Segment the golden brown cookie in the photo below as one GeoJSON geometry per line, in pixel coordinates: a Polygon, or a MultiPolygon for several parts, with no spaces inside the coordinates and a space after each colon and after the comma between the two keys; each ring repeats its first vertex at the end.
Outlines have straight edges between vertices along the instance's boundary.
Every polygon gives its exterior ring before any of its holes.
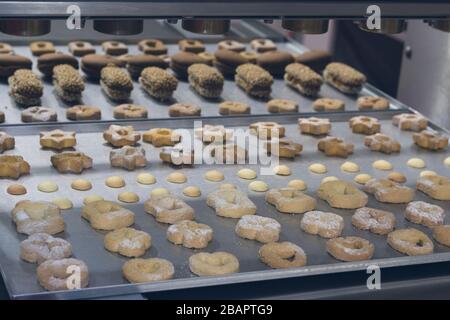
{"type": "Polygon", "coordinates": [[[231,218],[240,218],[245,215],[251,215],[256,213],[256,207],[254,203],[248,198],[246,194],[236,189],[218,189],[208,194],[207,199],[207,205],[215,209],[217,215],[219,216],[231,218]]]}
{"type": "Polygon", "coordinates": [[[27,193],[27,189],[23,185],[19,184],[12,184],[7,187],[7,193],[9,193],[11,195],[23,195],[27,193]]]}
{"type": "Polygon", "coordinates": [[[284,99],[271,99],[267,104],[267,108],[268,112],[273,113],[281,113],[298,112],[299,107],[298,103],[292,100],[284,99]]]}
{"type": "Polygon", "coordinates": [[[281,158],[294,158],[300,154],[303,149],[302,145],[291,140],[286,138],[277,139],[268,141],[265,144],[268,153],[277,156],[281,158]]]}
{"type": "Polygon", "coordinates": [[[363,230],[367,230],[371,232],[376,234],[380,234],[384,235],[394,230],[396,220],[394,215],[390,212],[368,207],[364,207],[356,210],[352,217],[352,224],[359,229],[363,230]]]}
{"type": "Polygon", "coordinates": [[[54,237],[48,234],[44,233],[36,233],[31,235],[25,240],[20,243],[20,255],[21,259],[30,263],[35,263],[39,265],[45,261],[50,260],[58,260],[68,258],[72,255],[72,248],[71,244],[67,241],[63,239],[54,237]]]}
{"type": "Polygon", "coordinates": [[[309,117],[311,118],[302,118],[298,119],[298,122],[301,133],[315,135],[324,135],[328,134],[331,130],[331,123],[329,119],[323,118],[309,117]]]}
{"type": "Polygon", "coordinates": [[[288,268],[301,267],[306,265],[307,259],[306,255],[302,248],[290,242],[284,241],[286,242],[274,242],[268,243],[262,246],[259,250],[259,257],[261,261],[269,266],[274,269],[283,269],[288,268]]]}
{"type": "Polygon", "coordinates": [[[146,212],[154,216],[158,222],[172,224],[184,220],[194,220],[194,209],[182,200],[174,196],[169,194],[157,195],[152,194],[149,200],[144,203],[144,207],[146,212]]]}
{"type": "Polygon", "coordinates": [[[281,225],[274,219],[266,217],[254,215],[243,215],[240,219],[236,225],[235,230],[236,234],[241,237],[247,239],[251,240],[255,240],[262,243],[268,243],[278,241],[281,229],[281,225]]]}
{"type": "Polygon", "coordinates": [[[91,106],[80,105],[76,105],[67,109],[66,114],[67,119],[75,121],[90,120],[100,120],[101,118],[101,111],[99,108],[91,106]]]}
{"type": "Polygon", "coordinates": [[[40,145],[44,148],[48,148],[58,150],[75,147],[76,143],[76,132],[68,132],[57,129],[56,130],[41,132],[40,135],[40,145]]]}
{"type": "Polygon", "coordinates": [[[199,276],[220,275],[228,274],[238,272],[239,268],[239,262],[237,258],[233,255],[229,253],[225,252],[217,252],[209,253],[205,252],[201,252],[191,256],[189,259],[189,265],[191,272],[199,276]]]}
{"type": "Polygon", "coordinates": [[[310,211],[305,213],[301,221],[300,226],[302,230],[306,232],[314,235],[318,235],[324,238],[334,238],[340,236],[344,227],[344,221],[342,217],[336,214],[330,212],[314,211],[310,211]]]}
{"type": "Polygon", "coordinates": [[[125,227],[110,232],[105,235],[104,240],[104,247],[109,251],[114,253],[118,253],[124,256],[129,257],[139,257],[145,254],[146,251],[150,248],[151,244],[151,236],[147,233],[143,231],[137,230],[133,228],[129,228],[125,227]]]}
{"type": "Polygon", "coordinates": [[[6,178],[17,179],[21,176],[30,173],[30,167],[29,163],[24,160],[22,156],[8,155],[0,155],[0,178],[6,178]]]}
{"type": "Polygon", "coordinates": [[[113,115],[115,119],[132,119],[147,118],[148,113],[146,108],[143,106],[132,104],[121,104],[123,105],[116,106],[113,111],[113,115]]]}
{"type": "Polygon", "coordinates": [[[370,194],[373,194],[378,201],[388,203],[407,203],[411,201],[414,197],[414,190],[408,187],[399,184],[388,179],[375,179],[375,178],[368,181],[364,186],[364,191],[370,194]]]}
{"type": "Polygon", "coordinates": [[[269,139],[269,140],[274,137],[281,138],[285,136],[285,127],[275,122],[256,122],[251,124],[250,123],[249,130],[250,128],[250,133],[255,135],[259,137],[261,139],[269,139]]]}
{"type": "Polygon", "coordinates": [[[194,129],[195,136],[201,140],[205,143],[220,142],[228,141],[233,135],[233,129],[227,129],[222,125],[209,125],[207,124],[202,127],[194,129]]]}
{"type": "Polygon", "coordinates": [[[317,192],[318,197],[326,201],[330,206],[335,208],[350,209],[355,209],[363,207],[367,204],[368,200],[368,196],[363,192],[359,190],[355,184],[345,181],[340,180],[336,181],[331,181],[321,184],[317,192]]]}
{"type": "Polygon", "coordinates": [[[82,191],[86,191],[92,189],[92,185],[91,182],[85,179],[77,179],[72,181],[71,186],[74,190],[82,191]]]}
{"type": "Polygon", "coordinates": [[[12,136],[4,132],[0,131],[0,153],[3,153],[4,151],[11,150],[15,148],[15,138],[12,136]]]}
{"type": "Polygon", "coordinates": [[[34,201],[24,200],[17,203],[11,213],[12,219],[16,225],[17,231],[19,233],[30,235],[37,233],[46,233],[50,235],[53,235],[64,231],[65,227],[64,220],[59,208],[55,205],[49,202],[41,201],[34,201]]]}
{"type": "Polygon", "coordinates": [[[89,276],[88,267],[83,261],[72,258],[65,258],[67,259],[48,260],[39,265],[37,269],[37,279],[40,285],[49,291],[69,290],[69,283],[71,283],[69,277],[74,274],[69,271],[75,266],[77,267],[79,278],[79,284],[80,288],[88,287],[89,276]]]}
{"type": "Polygon", "coordinates": [[[448,144],[448,137],[440,133],[434,131],[428,130],[424,130],[419,133],[413,133],[413,140],[415,144],[422,148],[430,150],[441,150],[447,148],[448,144]]]}
{"type": "Polygon", "coordinates": [[[387,177],[388,179],[397,183],[405,183],[407,180],[406,176],[399,172],[390,172],[387,177]]]}
{"type": "Polygon", "coordinates": [[[30,49],[32,53],[33,56],[40,56],[44,54],[50,53],[54,53],[56,50],[52,42],[48,41],[35,41],[30,43],[30,49]]]}
{"type": "Polygon", "coordinates": [[[145,149],[141,148],[129,146],[125,146],[119,149],[115,149],[110,152],[110,162],[112,167],[118,167],[126,169],[130,171],[139,168],[144,168],[147,164],[147,160],[145,154],[145,149]]]}
{"type": "Polygon", "coordinates": [[[371,135],[364,138],[364,143],[370,150],[390,154],[394,152],[400,152],[401,148],[401,147],[400,143],[396,140],[384,134],[380,133],[376,133],[376,134],[371,135]]]}
{"type": "Polygon", "coordinates": [[[345,109],[345,103],[341,100],[337,99],[325,98],[320,98],[316,100],[315,100],[313,104],[313,109],[320,112],[325,111],[341,111],[345,109]]]}
{"type": "Polygon", "coordinates": [[[433,227],[444,224],[445,214],[444,209],[439,206],[435,205],[422,201],[413,201],[407,204],[404,214],[406,219],[412,222],[417,224],[421,224],[428,227],[433,227]]]}
{"type": "Polygon", "coordinates": [[[399,229],[392,232],[388,234],[387,242],[392,248],[402,253],[410,256],[430,254],[433,253],[434,247],[432,240],[423,232],[413,228],[407,229],[399,229]]]}
{"type": "Polygon", "coordinates": [[[163,162],[178,166],[185,165],[189,166],[194,164],[194,150],[183,150],[179,145],[174,147],[163,147],[160,152],[160,158],[163,162]]]}
{"type": "Polygon", "coordinates": [[[83,170],[92,168],[93,162],[92,158],[81,152],[65,152],[61,153],[55,154],[51,156],[51,162],[54,168],[55,168],[61,173],[79,173],[83,172],[83,170]]]}
{"type": "Polygon", "coordinates": [[[335,258],[342,261],[355,261],[368,260],[372,258],[374,251],[374,245],[367,240],[359,237],[351,236],[346,237],[340,237],[328,240],[326,243],[327,252],[331,254],[335,258]]]}
{"type": "Polygon", "coordinates": [[[370,110],[384,110],[389,109],[390,105],[388,100],[382,97],[374,96],[362,96],[357,99],[357,103],[358,109],[363,111],[370,110]]]}
{"type": "Polygon", "coordinates": [[[417,190],[421,191],[426,194],[430,197],[437,200],[450,200],[450,179],[446,177],[438,175],[425,175],[427,176],[420,177],[417,181],[416,186],[417,190]]]}
{"type": "Polygon", "coordinates": [[[250,113],[250,109],[251,109],[249,105],[245,103],[234,101],[225,101],[219,104],[219,114],[224,115],[249,114],[250,113]]]}
{"type": "Polygon", "coordinates": [[[151,143],[156,147],[167,146],[173,146],[181,140],[181,136],[175,132],[171,129],[165,128],[154,128],[144,132],[142,136],[144,142],[151,143]]]}
{"type": "Polygon", "coordinates": [[[401,130],[405,130],[414,131],[418,132],[426,129],[428,125],[428,120],[424,117],[422,115],[409,113],[404,113],[397,115],[393,116],[392,121],[393,125],[398,126],[401,130]]]}
{"type": "Polygon", "coordinates": [[[121,147],[129,145],[135,145],[141,138],[141,133],[135,132],[133,127],[129,126],[111,125],[107,130],[103,132],[103,138],[108,142],[115,147],[121,147]]]}
{"type": "Polygon", "coordinates": [[[450,225],[441,225],[433,228],[433,236],[436,241],[446,246],[450,246],[450,225]]]}
{"type": "Polygon", "coordinates": [[[345,143],[342,139],[335,137],[329,136],[319,140],[318,145],[318,150],[324,152],[328,156],[333,156],[345,158],[349,155],[353,153],[353,144],[345,143]]]}
{"type": "Polygon", "coordinates": [[[275,206],[278,211],[284,213],[302,213],[314,210],[316,206],[316,201],[314,198],[307,195],[297,189],[291,188],[276,188],[270,190],[266,192],[265,199],[267,202],[275,206]]]}
{"type": "Polygon", "coordinates": [[[377,133],[380,132],[381,128],[381,124],[380,124],[379,120],[373,117],[363,116],[354,116],[356,117],[352,117],[349,121],[349,126],[352,130],[353,133],[358,133],[368,135],[372,135],[377,133]]]}
{"type": "Polygon", "coordinates": [[[109,201],[102,200],[89,203],[84,206],[82,210],[82,217],[90,222],[91,227],[95,229],[104,230],[115,230],[131,226],[134,222],[134,213],[115,202],[109,201]]]}
{"type": "Polygon", "coordinates": [[[201,108],[193,104],[185,103],[178,103],[171,105],[168,109],[170,118],[171,117],[181,117],[200,116],[201,114],[201,108]]]}
{"type": "Polygon", "coordinates": [[[182,220],[170,226],[167,230],[167,239],[171,242],[178,245],[182,245],[187,248],[199,249],[207,247],[208,243],[212,240],[213,236],[213,232],[212,228],[205,224],[198,223],[194,221],[186,220],[182,220]]]}
{"type": "Polygon", "coordinates": [[[149,282],[167,280],[173,278],[175,271],[174,265],[169,261],[165,259],[157,258],[152,258],[144,259],[140,258],[137,258],[126,261],[123,266],[122,271],[124,276],[129,282],[134,283],[147,283],[149,282]]]}

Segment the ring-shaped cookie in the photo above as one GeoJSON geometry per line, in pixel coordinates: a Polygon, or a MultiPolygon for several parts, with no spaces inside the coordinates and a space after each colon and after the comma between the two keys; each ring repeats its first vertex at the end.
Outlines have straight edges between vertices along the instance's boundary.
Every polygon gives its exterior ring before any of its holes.
{"type": "Polygon", "coordinates": [[[128,261],[123,265],[122,270],[124,276],[129,282],[134,283],[141,283],[166,280],[173,278],[175,271],[173,264],[169,261],[165,259],[157,258],[141,259],[143,258],[136,258],[128,261]]]}
{"type": "Polygon", "coordinates": [[[262,246],[259,250],[259,257],[262,262],[275,269],[280,269],[297,267],[301,267],[306,265],[307,261],[307,257],[305,253],[302,248],[290,242],[284,241],[286,242],[276,242],[268,243],[262,246]]]}
{"type": "Polygon", "coordinates": [[[239,269],[239,262],[237,258],[233,255],[229,253],[225,252],[215,252],[213,253],[201,252],[191,256],[189,259],[189,266],[191,271],[195,274],[200,276],[221,275],[233,273],[237,272],[239,269]]]}

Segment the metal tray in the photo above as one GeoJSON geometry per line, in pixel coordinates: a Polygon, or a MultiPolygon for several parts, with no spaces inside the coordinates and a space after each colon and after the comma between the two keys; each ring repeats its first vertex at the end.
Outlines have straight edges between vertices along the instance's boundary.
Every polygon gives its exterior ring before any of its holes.
{"type": "MultiPolygon", "coordinates": [[[[363,237],[374,243],[376,248],[373,260],[347,263],[339,262],[325,252],[325,239],[302,232],[299,227],[301,215],[287,215],[278,212],[264,201],[264,194],[247,191],[248,181],[237,178],[236,173],[243,165],[197,165],[192,168],[178,168],[188,176],[188,183],[181,185],[170,184],[164,178],[176,168],[161,163],[158,158],[158,151],[152,146],[143,142],[150,164],[146,169],[130,172],[110,167],[108,157],[111,148],[104,143],[100,133],[109,125],[105,123],[83,124],[74,123],[63,126],[64,130],[78,130],[78,144],[76,149],[84,152],[94,159],[94,168],[84,172],[81,176],[93,182],[93,189],[87,192],[73,191],[69,183],[79,175],[68,174],[60,175],[51,167],[49,159],[53,151],[39,149],[38,132],[56,127],[46,125],[19,127],[10,127],[7,131],[16,136],[16,148],[6,154],[20,154],[31,163],[31,175],[22,177],[19,181],[28,187],[28,195],[12,197],[5,192],[7,182],[3,181],[0,208],[0,267],[10,297],[15,299],[60,298],[87,298],[234,283],[307,276],[319,274],[361,270],[372,264],[384,267],[431,263],[450,260],[450,249],[435,243],[435,254],[410,258],[402,255],[386,245],[386,237],[355,229],[351,224],[352,210],[339,210],[331,208],[319,199],[317,209],[334,212],[343,216],[345,221],[344,235],[355,235],[363,237]],[[66,223],[66,231],[59,235],[72,243],[74,256],[85,261],[90,269],[90,287],[79,290],[55,292],[45,292],[37,282],[35,272],[37,266],[19,260],[19,243],[27,237],[17,233],[8,213],[17,201],[25,199],[42,200],[51,200],[57,197],[69,197],[74,203],[74,209],[63,212],[66,223]],[[153,245],[144,257],[163,257],[173,262],[176,269],[174,280],[142,284],[128,284],[121,274],[121,266],[127,259],[103,249],[103,232],[94,231],[80,215],[83,197],[89,194],[99,194],[106,199],[115,200],[118,193],[124,190],[131,190],[139,194],[141,200],[139,204],[125,205],[136,213],[135,228],[147,231],[152,235],[153,245]],[[217,217],[212,209],[206,206],[205,196],[219,184],[205,181],[203,177],[204,173],[214,168],[225,173],[225,182],[235,183],[242,190],[246,191],[257,206],[259,215],[275,218],[282,224],[281,241],[288,240],[300,245],[308,255],[308,266],[289,270],[272,270],[261,262],[257,256],[260,243],[238,237],[233,230],[237,220],[217,217]],[[211,226],[215,231],[214,239],[204,251],[224,250],[235,254],[241,262],[240,273],[217,277],[198,277],[190,273],[187,262],[190,255],[198,251],[171,244],[165,237],[167,225],[156,222],[154,218],[144,212],[142,203],[148,198],[149,191],[156,187],[165,187],[195,208],[196,219],[211,226]],[[135,181],[137,173],[147,170],[156,176],[157,184],[150,186],[140,186],[135,181]],[[126,180],[127,186],[119,190],[106,187],[103,180],[110,175],[120,175],[126,180]],[[48,194],[37,191],[36,185],[43,180],[55,180],[59,186],[58,193],[48,194]],[[203,193],[202,198],[192,199],[182,196],[182,189],[188,185],[198,185],[203,193]]],[[[347,160],[358,162],[362,171],[377,177],[385,176],[386,172],[374,170],[370,164],[376,159],[386,159],[394,163],[394,169],[403,172],[408,178],[407,186],[413,187],[420,171],[406,166],[406,161],[412,156],[425,159],[428,168],[445,176],[450,169],[442,163],[448,152],[427,152],[416,147],[412,142],[412,133],[401,131],[390,123],[392,112],[382,112],[377,114],[382,121],[382,130],[400,141],[403,148],[400,154],[388,155],[372,152],[363,145],[363,135],[352,134],[347,123],[350,114],[329,114],[334,122],[331,134],[342,137],[355,145],[355,152],[347,160]]],[[[355,174],[344,173],[339,168],[345,159],[327,157],[316,150],[317,138],[299,134],[295,116],[280,116],[277,121],[286,125],[287,137],[303,144],[304,150],[298,159],[280,161],[292,169],[293,174],[288,177],[272,176],[258,176],[272,187],[285,187],[289,180],[297,178],[304,179],[308,185],[307,194],[314,195],[322,179],[326,176],[333,175],[346,180],[352,180],[355,174]],[[307,168],[313,162],[325,163],[330,171],[325,175],[311,174],[307,168]]],[[[404,205],[389,205],[378,202],[370,195],[369,206],[394,212],[397,218],[397,228],[416,227],[431,236],[430,229],[407,222],[403,217],[404,205]]],[[[136,130],[145,130],[151,127],[166,126],[177,128],[192,128],[192,121],[187,119],[156,121],[143,121],[134,123],[136,130]]],[[[209,119],[203,123],[215,124],[220,123],[230,127],[246,126],[256,119],[247,117],[209,119]]],[[[415,198],[440,205],[448,211],[450,207],[448,202],[436,201],[417,191],[415,198]]],[[[270,116],[260,116],[256,120],[269,120],[270,116]]],[[[450,217],[446,217],[446,223],[450,223],[450,217]]],[[[248,166],[258,170],[259,166],[248,166]]]]}
{"type": "MultiPolygon", "coordinates": [[[[193,103],[202,108],[202,118],[219,116],[218,109],[219,103],[226,100],[233,100],[248,103],[251,107],[251,115],[269,114],[265,101],[254,99],[246,94],[230,79],[225,81],[223,95],[218,99],[204,99],[191,89],[187,81],[180,81],[177,89],[172,100],[167,102],[161,102],[152,98],[142,90],[139,83],[134,80],[134,88],[128,102],[141,105],[147,107],[149,119],[169,119],[168,106],[175,102],[193,103]]],[[[116,121],[121,122],[121,120],[115,120],[113,116],[113,107],[120,104],[109,99],[102,91],[98,81],[87,79],[85,91],[83,93],[82,103],[99,107],[102,112],[102,121],[116,121]]],[[[299,105],[299,113],[315,112],[311,106],[315,99],[306,97],[286,85],[282,79],[275,79],[272,89],[272,98],[282,98],[297,101],[299,105]]],[[[0,98],[3,102],[0,106],[0,111],[4,111],[7,121],[0,126],[17,125],[24,124],[21,120],[21,113],[23,107],[18,106],[8,94],[8,83],[4,80],[0,85],[0,98]]],[[[53,108],[58,114],[58,123],[70,122],[66,117],[66,111],[70,106],[58,98],[55,93],[50,79],[44,81],[44,94],[41,100],[41,105],[53,108]]],[[[321,97],[336,98],[343,100],[346,105],[346,111],[357,111],[356,96],[346,95],[324,83],[320,93],[321,97]]],[[[277,42],[278,49],[296,53],[307,51],[301,44],[293,41],[277,42]]],[[[20,44],[14,45],[14,49],[17,54],[27,56],[33,60],[33,69],[38,75],[42,74],[37,69],[37,58],[32,56],[29,47],[20,44]]],[[[359,95],[378,95],[388,97],[367,84],[359,95]]],[[[178,51],[178,46],[174,44],[167,44],[170,56],[178,51]]],[[[216,44],[206,43],[206,51],[213,52],[218,48],[216,44]]],[[[139,53],[136,45],[129,43],[129,53],[134,54],[139,53]]],[[[61,52],[68,53],[67,45],[56,45],[56,50],[61,52]]],[[[391,104],[392,109],[404,108],[398,104],[391,104]]],[[[96,45],[97,53],[103,53],[101,46],[96,45]]]]}

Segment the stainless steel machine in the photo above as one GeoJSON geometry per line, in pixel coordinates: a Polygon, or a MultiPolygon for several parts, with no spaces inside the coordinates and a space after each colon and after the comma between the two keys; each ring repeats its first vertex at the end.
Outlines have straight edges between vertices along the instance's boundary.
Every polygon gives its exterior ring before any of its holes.
{"type": "MultiPolygon", "coordinates": [[[[19,181],[28,187],[28,194],[19,198],[8,195],[4,190],[10,181],[0,180],[0,268],[3,279],[5,296],[15,299],[70,299],[124,297],[141,298],[187,297],[264,298],[289,298],[378,297],[393,297],[428,290],[433,294],[441,293],[450,287],[447,270],[450,263],[450,248],[435,243],[435,253],[426,256],[406,257],[389,247],[384,237],[355,229],[351,223],[351,213],[347,210],[332,210],[345,218],[344,234],[364,237],[375,244],[376,250],[373,260],[358,262],[339,262],[326,253],[323,239],[302,233],[299,228],[300,216],[281,214],[265,203],[263,195],[249,191],[249,196],[258,205],[258,214],[275,218],[282,224],[282,239],[298,243],[308,253],[308,265],[299,269],[271,270],[257,259],[259,244],[234,235],[235,220],[218,218],[205,203],[206,194],[215,186],[202,177],[212,166],[200,165],[184,170],[191,184],[201,187],[204,194],[198,199],[185,199],[196,211],[197,219],[211,226],[216,234],[214,240],[205,251],[231,251],[240,259],[240,272],[232,275],[215,277],[197,277],[190,272],[187,261],[194,251],[172,245],[164,238],[167,226],[158,223],[143,211],[143,203],[154,186],[142,187],[135,182],[137,171],[127,172],[109,167],[109,147],[103,144],[101,134],[109,125],[116,123],[133,125],[139,131],[160,127],[193,129],[194,120],[202,120],[204,124],[221,124],[235,128],[244,128],[253,122],[266,120],[275,121],[285,126],[289,137],[303,144],[302,156],[294,161],[282,160],[294,172],[290,178],[271,176],[262,178],[272,187],[282,187],[292,178],[304,179],[308,185],[307,193],[313,195],[324,176],[307,173],[308,164],[319,161],[327,165],[328,175],[350,180],[354,177],[338,169],[343,160],[326,157],[316,152],[316,139],[298,135],[297,118],[321,115],[311,109],[312,100],[288,88],[280,78],[273,84],[273,97],[293,99],[300,104],[300,112],[290,114],[271,114],[266,111],[265,102],[249,98],[228,79],[220,101],[206,100],[196,95],[185,81],[181,81],[174,97],[177,102],[190,102],[202,106],[202,117],[168,118],[166,104],[151,99],[141,91],[136,83],[131,98],[132,102],[148,106],[149,118],[142,120],[117,120],[112,117],[112,102],[102,95],[99,83],[87,80],[83,103],[100,106],[104,117],[99,121],[71,122],[63,119],[67,106],[54,95],[51,82],[45,82],[42,103],[55,109],[59,122],[43,124],[25,124],[20,121],[20,108],[8,97],[8,83],[0,83],[1,110],[5,113],[7,119],[0,129],[16,137],[16,149],[7,153],[22,155],[31,162],[32,173],[19,181]],[[56,128],[78,132],[78,148],[94,158],[94,169],[82,175],[95,185],[90,192],[112,200],[117,198],[118,191],[106,188],[103,181],[110,175],[122,175],[127,182],[127,189],[137,193],[142,201],[128,207],[136,213],[136,227],[151,233],[154,244],[145,257],[164,257],[173,262],[176,270],[174,279],[155,283],[130,284],[122,277],[121,267],[127,259],[103,250],[104,233],[95,231],[79,216],[85,194],[69,189],[74,175],[58,175],[49,164],[49,151],[37,148],[39,131],[56,128]],[[75,207],[63,213],[67,227],[62,236],[73,244],[75,257],[85,261],[91,270],[89,288],[56,292],[44,291],[36,281],[36,266],[21,261],[18,254],[19,244],[25,237],[16,232],[9,213],[19,199],[52,200],[56,196],[36,191],[38,182],[57,178],[60,194],[71,198],[75,207]],[[238,116],[218,116],[217,105],[222,100],[237,100],[249,103],[252,108],[251,114],[238,116]],[[370,290],[366,288],[367,267],[372,265],[382,267],[382,290],[370,290]]],[[[218,40],[235,39],[246,43],[255,38],[273,39],[279,49],[297,54],[307,51],[306,47],[279,30],[311,35],[327,33],[332,19],[348,19],[369,32],[397,34],[409,29],[405,43],[419,46],[421,39],[412,40],[410,30],[424,30],[447,41],[450,30],[450,3],[446,1],[380,1],[381,19],[380,29],[369,31],[365,23],[371,1],[272,1],[236,0],[156,1],[124,2],[0,1],[0,41],[10,43],[16,53],[31,57],[28,46],[30,41],[44,39],[54,42],[58,51],[67,52],[67,42],[74,40],[89,40],[101,51],[100,43],[105,40],[120,40],[127,43],[131,54],[138,52],[136,44],[140,39],[155,38],[163,40],[169,48],[169,55],[177,51],[177,41],[184,38],[196,38],[205,42],[207,51],[214,53],[218,40]]],[[[429,128],[447,133],[448,120],[443,120],[448,94],[444,82],[446,73],[439,77],[440,83],[423,102],[421,88],[433,85],[424,81],[423,73],[415,72],[409,62],[404,62],[398,101],[368,83],[360,94],[382,96],[390,101],[390,109],[382,111],[358,111],[356,97],[345,95],[325,84],[319,95],[343,99],[346,104],[346,111],[326,113],[333,123],[333,133],[346,138],[356,146],[355,154],[350,159],[360,164],[361,170],[379,178],[385,174],[372,168],[372,161],[381,157],[363,147],[361,137],[350,133],[347,122],[352,116],[364,114],[376,117],[381,121],[383,130],[395,136],[405,147],[399,155],[383,156],[408,178],[407,185],[413,187],[420,171],[405,167],[404,163],[411,157],[420,157],[426,161],[427,168],[446,175],[449,168],[443,164],[448,152],[429,153],[410,146],[411,134],[394,127],[389,119],[395,114],[416,112],[409,103],[431,118],[429,128]],[[429,101],[439,106],[439,112],[420,107],[429,101]]],[[[161,163],[158,158],[158,149],[144,144],[150,164],[146,169],[156,176],[158,184],[181,196],[183,187],[167,183],[164,178],[175,169],[161,163]]],[[[214,165],[226,175],[226,180],[246,191],[248,182],[237,179],[236,171],[244,166],[214,165]]],[[[382,205],[384,209],[396,213],[398,228],[414,226],[430,235],[430,229],[415,225],[403,219],[404,205],[382,205]]],[[[436,203],[449,211],[450,205],[446,202],[434,201],[417,192],[416,199],[436,203]]],[[[447,51],[437,51],[434,56],[447,68],[447,51]]],[[[368,204],[376,208],[381,205],[371,196],[368,204]]],[[[318,210],[330,211],[325,202],[319,202],[318,210]]]]}

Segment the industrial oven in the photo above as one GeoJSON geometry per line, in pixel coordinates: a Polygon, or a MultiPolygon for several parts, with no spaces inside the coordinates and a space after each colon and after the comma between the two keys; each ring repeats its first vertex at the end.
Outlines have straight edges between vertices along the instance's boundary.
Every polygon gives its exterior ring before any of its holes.
{"type": "MultiPolygon", "coordinates": [[[[414,274],[417,287],[446,284],[446,274],[439,273],[439,278],[421,280],[448,266],[450,259],[450,248],[433,238],[433,228],[404,219],[406,203],[385,203],[370,195],[365,206],[391,212],[395,218],[395,229],[417,229],[432,240],[433,252],[425,255],[405,255],[389,246],[386,236],[359,229],[352,224],[353,210],[330,207],[326,201],[318,199],[316,193],[325,179],[351,182],[359,189],[367,191],[363,185],[352,182],[363,173],[379,180],[395,171],[402,174],[404,186],[415,190],[413,200],[440,207],[446,213],[450,207],[448,201],[438,200],[416,190],[416,180],[431,175],[448,177],[450,155],[446,149],[431,151],[414,145],[412,132],[400,130],[391,120],[400,114],[423,115],[429,131],[444,137],[448,134],[448,91],[446,78],[448,66],[448,33],[450,29],[450,3],[446,1],[299,1],[209,0],[144,1],[40,1],[0,1],[0,43],[11,46],[11,53],[31,60],[33,73],[41,80],[43,93],[37,105],[51,109],[53,117],[51,122],[27,122],[22,113],[28,109],[15,101],[11,82],[5,76],[0,83],[1,111],[5,119],[0,125],[0,131],[15,139],[14,149],[1,146],[2,155],[20,155],[29,165],[29,174],[11,179],[0,179],[0,265],[5,295],[13,299],[60,299],[101,298],[131,295],[135,297],[210,297],[221,291],[227,297],[236,297],[236,290],[244,292],[246,298],[279,296],[309,298],[368,293],[366,286],[366,270],[379,267],[386,278],[404,288],[397,275],[414,274]],[[145,107],[145,117],[124,119],[116,116],[115,107],[120,104],[108,97],[98,78],[88,76],[89,70],[80,71],[84,86],[81,102],[65,102],[59,96],[51,77],[45,77],[38,67],[39,59],[30,49],[31,42],[50,41],[55,51],[70,55],[68,42],[83,41],[92,43],[92,52],[103,55],[105,41],[123,44],[128,55],[144,54],[138,43],[145,39],[159,39],[168,50],[160,60],[170,65],[172,56],[179,52],[179,40],[199,40],[212,62],[219,41],[233,40],[242,44],[245,52],[255,51],[250,42],[256,39],[272,40],[276,51],[289,52],[293,59],[309,51],[308,44],[331,51],[321,58],[330,63],[339,43],[335,43],[338,21],[352,21],[352,25],[371,34],[393,37],[402,43],[397,99],[368,82],[355,94],[346,94],[327,83],[323,84],[317,97],[310,97],[286,85],[282,77],[274,76],[270,99],[287,99],[297,104],[297,109],[277,113],[267,107],[268,98],[253,98],[236,85],[233,75],[225,77],[221,97],[205,98],[193,89],[186,78],[180,77],[171,99],[162,101],[151,97],[136,78],[132,80],[132,91],[125,103],[145,107]],[[157,128],[182,129],[193,134],[199,125],[224,126],[228,129],[244,130],[254,123],[270,123],[283,127],[285,136],[303,147],[300,156],[279,159],[279,164],[290,171],[285,174],[263,174],[259,163],[221,164],[196,163],[192,166],[175,166],[160,161],[161,146],[143,141],[137,146],[143,150],[148,166],[130,170],[110,166],[110,156],[115,149],[102,139],[111,125],[130,126],[139,134],[157,128]],[[21,200],[53,202],[57,199],[69,200],[71,205],[59,211],[65,225],[64,231],[55,234],[71,244],[73,257],[85,262],[89,271],[89,284],[77,290],[44,290],[37,278],[37,264],[25,262],[20,256],[21,244],[28,235],[17,232],[12,211],[21,200]],[[152,244],[141,258],[166,258],[173,266],[172,278],[168,280],[132,283],[125,278],[121,270],[130,258],[104,249],[105,232],[94,229],[81,215],[90,197],[112,201],[134,213],[134,228],[150,234],[152,244]],[[238,236],[235,231],[238,219],[218,217],[207,201],[208,195],[224,184],[233,185],[244,193],[256,207],[257,215],[276,220],[282,229],[278,240],[292,242],[303,249],[308,259],[305,266],[286,269],[271,269],[257,257],[263,243],[238,236]],[[266,201],[266,189],[285,188],[293,181],[302,181],[307,187],[302,189],[305,194],[317,198],[316,210],[331,212],[342,217],[342,235],[362,237],[374,247],[371,260],[339,261],[326,251],[327,239],[304,232],[300,227],[303,214],[282,214],[266,201]],[[195,211],[195,220],[212,227],[213,239],[202,249],[187,248],[167,241],[168,224],[156,221],[149,213],[145,205],[154,190],[167,190],[195,211]],[[53,130],[75,133],[77,142],[69,151],[83,153],[91,158],[91,168],[81,173],[59,173],[52,163],[54,156],[67,151],[41,147],[42,135],[53,130]],[[317,150],[318,136],[300,134],[298,119],[311,117],[331,120],[331,135],[342,138],[355,147],[348,158],[330,157],[317,150]],[[352,133],[348,121],[356,116],[375,117],[383,132],[401,144],[401,151],[389,154],[372,151],[364,145],[364,135],[352,133]],[[230,252],[239,262],[239,271],[228,275],[198,276],[191,272],[190,256],[203,252],[230,252]],[[98,107],[102,117],[75,120],[68,118],[68,109],[79,104],[98,107]],[[363,96],[377,96],[388,102],[388,107],[381,110],[362,109],[356,100],[363,96]],[[337,99],[346,107],[339,110],[319,111],[312,105],[318,97],[337,99]],[[218,110],[224,101],[237,101],[248,106],[248,112],[240,114],[223,114],[218,110]],[[188,103],[197,107],[197,113],[175,117],[167,111],[174,103],[188,103]],[[378,10],[381,16],[376,29],[370,27],[367,19],[378,10]],[[241,169],[251,169],[258,177],[247,179],[237,176],[241,169]],[[135,179],[143,172],[151,175],[153,182],[144,184],[135,179]],[[108,186],[104,181],[113,176],[122,180],[119,187],[108,186]],[[343,163],[350,161],[359,168],[351,173],[342,170],[343,163]],[[393,165],[385,171],[373,166],[377,159],[393,165]],[[89,188],[73,188],[73,182],[80,179],[89,184],[89,188]],[[19,185],[26,191],[13,194],[6,191],[12,185],[19,185]],[[309,167],[319,163],[326,172],[312,173],[309,167]],[[175,173],[184,178],[180,184],[167,179],[175,173]],[[410,159],[421,160],[422,166],[407,166],[410,159]],[[256,180],[267,188],[248,188],[256,180]],[[207,179],[212,170],[221,177],[207,179]],[[133,200],[122,199],[123,193],[134,196],[133,200]],[[190,197],[187,187],[199,193],[190,197]],[[434,46],[441,48],[430,54],[428,49],[434,46]]],[[[361,59],[359,63],[382,64],[380,60],[361,59]]],[[[450,217],[445,217],[439,224],[449,224],[450,217]]],[[[82,57],[75,57],[76,61],[83,66],[82,57]]],[[[355,66],[350,59],[343,59],[347,64],[355,66]]]]}

